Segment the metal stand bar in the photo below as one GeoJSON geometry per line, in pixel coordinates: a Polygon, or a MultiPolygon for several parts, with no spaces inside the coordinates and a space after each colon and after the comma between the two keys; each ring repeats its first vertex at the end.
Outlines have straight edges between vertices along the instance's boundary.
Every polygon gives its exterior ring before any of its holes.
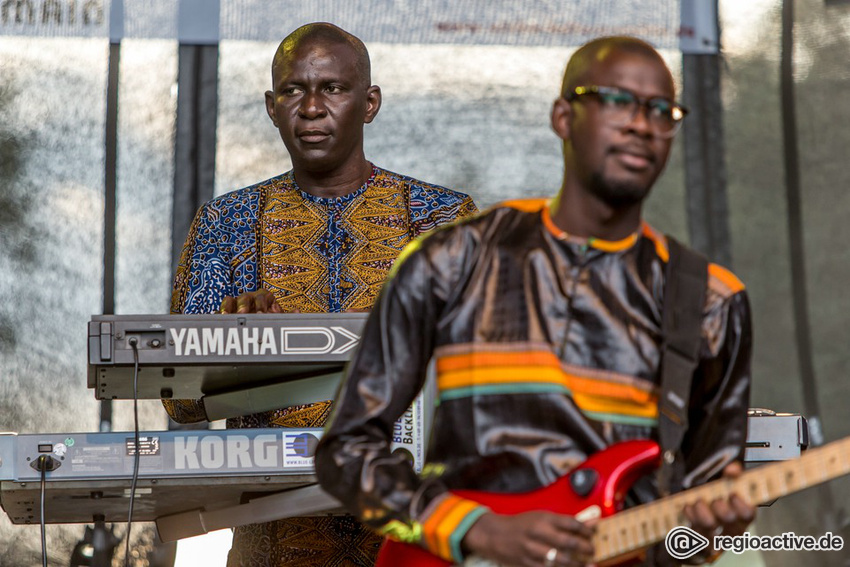
{"type": "Polygon", "coordinates": [[[305,404],[334,399],[341,377],[341,371],[329,374],[220,394],[208,395],[203,398],[207,416],[210,421],[274,410],[279,408],[305,404]]]}
{"type": "Polygon", "coordinates": [[[268,496],[264,496],[251,500],[246,503],[209,511],[201,509],[188,511],[158,518],[156,524],[160,539],[165,542],[191,537],[226,528],[258,523],[264,523],[288,517],[310,515],[324,513],[343,513],[341,505],[335,498],[328,495],[316,484],[268,496]]]}

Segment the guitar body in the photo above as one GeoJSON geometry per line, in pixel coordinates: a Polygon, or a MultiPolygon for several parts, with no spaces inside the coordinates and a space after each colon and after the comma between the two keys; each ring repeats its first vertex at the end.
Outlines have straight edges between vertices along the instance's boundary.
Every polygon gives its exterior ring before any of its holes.
{"type": "MultiPolygon", "coordinates": [[[[569,473],[548,486],[527,493],[491,493],[475,491],[454,491],[458,496],[479,502],[497,513],[510,515],[533,511],[545,511],[574,516],[583,521],[606,517],[614,514],[623,508],[625,495],[634,482],[657,467],[660,459],[660,449],[656,443],[646,440],[636,440],[615,444],[593,455],[569,473]],[[574,482],[584,487],[583,496],[578,494],[573,488],[574,482]],[[585,484],[578,483],[578,479],[585,479],[585,484]]],[[[446,567],[452,564],[416,546],[386,539],[377,559],[376,567],[446,567]]],[[[494,565],[479,559],[467,560],[468,565],[494,565]]],[[[628,562],[619,562],[610,565],[622,565],[628,562]]]]}

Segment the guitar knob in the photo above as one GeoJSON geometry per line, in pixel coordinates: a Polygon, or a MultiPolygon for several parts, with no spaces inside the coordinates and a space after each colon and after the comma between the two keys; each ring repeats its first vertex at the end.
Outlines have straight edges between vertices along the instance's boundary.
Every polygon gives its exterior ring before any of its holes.
{"type": "Polygon", "coordinates": [[[586,497],[592,490],[598,482],[599,476],[597,472],[593,469],[579,469],[570,474],[570,485],[575,494],[581,497],[586,497]]]}

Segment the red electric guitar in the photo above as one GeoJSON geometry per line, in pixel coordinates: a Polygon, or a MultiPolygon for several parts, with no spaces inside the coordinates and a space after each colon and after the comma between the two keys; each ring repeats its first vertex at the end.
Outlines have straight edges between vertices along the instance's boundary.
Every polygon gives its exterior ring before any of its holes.
{"type": "MultiPolygon", "coordinates": [[[[599,518],[593,542],[596,552],[592,562],[600,566],[614,566],[627,564],[647,548],[663,540],[669,531],[683,523],[681,512],[686,504],[701,499],[710,501],[737,493],[753,504],[761,504],[850,473],[850,437],[810,450],[800,458],[768,464],[747,471],[735,479],[722,479],[647,504],[623,510],[625,494],[636,480],[656,468],[660,461],[660,449],[654,442],[641,440],[618,443],[592,456],[569,474],[549,486],[528,493],[502,494],[471,491],[456,491],[459,496],[477,501],[502,514],[515,514],[530,511],[548,511],[572,515],[583,521],[599,518]],[[583,496],[573,490],[573,484],[582,488],[583,496]]],[[[452,565],[417,546],[386,540],[377,560],[376,567],[444,567],[452,565]]],[[[497,565],[477,558],[468,561],[480,567],[497,565]]]]}

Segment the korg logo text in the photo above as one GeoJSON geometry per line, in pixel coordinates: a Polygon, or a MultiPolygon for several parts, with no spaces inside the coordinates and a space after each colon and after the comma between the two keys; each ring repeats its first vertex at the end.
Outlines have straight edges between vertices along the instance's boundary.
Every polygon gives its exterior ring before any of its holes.
{"type": "Polygon", "coordinates": [[[272,434],[258,435],[252,439],[247,436],[229,434],[226,439],[216,436],[195,436],[175,437],[174,442],[175,470],[219,469],[225,467],[230,469],[272,468],[281,466],[282,438],[272,434]]]}

